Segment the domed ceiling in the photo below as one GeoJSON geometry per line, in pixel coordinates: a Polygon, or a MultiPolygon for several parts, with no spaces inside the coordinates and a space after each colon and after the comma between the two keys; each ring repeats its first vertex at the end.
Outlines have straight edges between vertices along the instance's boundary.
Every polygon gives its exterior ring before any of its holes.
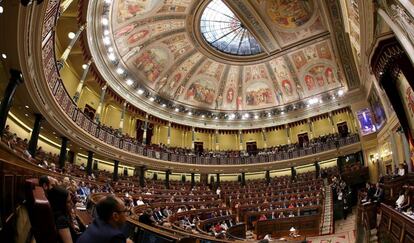
{"type": "Polygon", "coordinates": [[[210,1],[170,0],[106,0],[104,1],[90,1],[88,11],[88,23],[93,23],[92,28],[88,28],[88,42],[92,57],[101,75],[111,87],[130,103],[154,113],[164,110],[192,115],[197,114],[204,118],[208,115],[224,113],[226,118],[235,118],[241,113],[269,112],[278,107],[282,110],[287,105],[305,102],[314,96],[321,97],[325,94],[348,89],[332,44],[327,17],[322,14],[322,2],[311,0],[214,0],[210,1]],[[147,108],[150,103],[158,104],[157,108],[147,108]]]}

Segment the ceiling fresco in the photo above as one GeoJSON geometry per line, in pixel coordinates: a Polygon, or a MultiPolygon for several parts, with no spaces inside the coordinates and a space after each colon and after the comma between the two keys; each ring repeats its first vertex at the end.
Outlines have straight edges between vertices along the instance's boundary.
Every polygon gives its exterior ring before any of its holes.
{"type": "MultiPolygon", "coordinates": [[[[138,89],[146,89],[151,93],[171,102],[197,109],[213,111],[254,111],[292,104],[326,92],[341,88],[347,88],[347,84],[336,56],[326,18],[320,11],[321,2],[312,0],[236,0],[223,2],[235,13],[233,17],[238,24],[235,28],[244,27],[266,52],[260,59],[255,59],[250,62],[239,62],[238,54],[232,56],[231,61],[216,58],[221,56],[219,49],[214,56],[206,54],[203,48],[209,48],[205,40],[195,38],[194,29],[200,31],[200,17],[210,1],[170,0],[114,0],[108,8],[109,27],[104,26],[100,31],[104,39],[109,35],[111,39],[111,45],[103,45],[102,52],[107,52],[108,59],[117,65],[118,69],[112,68],[118,82],[135,94],[138,89]],[[126,78],[134,85],[125,85],[126,78]],[[115,74],[122,67],[122,75],[115,74]],[[256,23],[261,27],[255,28],[256,23]]],[[[241,43],[247,39],[242,36],[235,37],[241,43]]],[[[228,28],[229,23],[223,23],[223,28],[228,28]]],[[[246,35],[247,31],[241,31],[239,35],[246,35]]],[[[209,19],[214,21],[214,15],[209,19]]]]}

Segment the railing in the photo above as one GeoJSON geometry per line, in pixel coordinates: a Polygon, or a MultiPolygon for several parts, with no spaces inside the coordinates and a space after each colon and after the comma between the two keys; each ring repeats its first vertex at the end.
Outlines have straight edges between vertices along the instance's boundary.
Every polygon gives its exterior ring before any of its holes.
{"type": "Polygon", "coordinates": [[[54,31],[59,14],[59,0],[49,1],[43,23],[42,32],[42,57],[43,71],[49,88],[56,101],[69,118],[87,133],[105,143],[120,149],[126,151],[151,158],[181,163],[207,165],[225,165],[242,164],[263,163],[297,158],[336,149],[341,147],[359,142],[359,135],[354,135],[344,138],[342,138],[309,148],[298,149],[288,152],[279,152],[274,154],[245,157],[227,158],[219,158],[188,155],[176,154],[152,149],[139,144],[131,139],[100,126],[100,125],[92,120],[81,111],[66,90],[60,76],[55,55],[55,29],[54,31]]]}

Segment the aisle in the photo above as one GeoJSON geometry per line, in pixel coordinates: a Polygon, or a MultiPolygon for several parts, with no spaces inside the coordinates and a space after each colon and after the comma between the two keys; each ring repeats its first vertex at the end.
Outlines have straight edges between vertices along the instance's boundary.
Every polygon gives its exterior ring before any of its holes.
{"type": "Polygon", "coordinates": [[[325,191],[326,193],[323,206],[322,218],[322,222],[320,231],[320,235],[325,235],[334,233],[334,229],[333,225],[334,221],[333,216],[333,207],[332,190],[330,186],[325,182],[325,191]]]}
{"type": "Polygon", "coordinates": [[[354,243],[356,242],[355,231],[355,217],[356,217],[354,212],[348,216],[346,220],[338,220],[335,224],[335,234],[328,235],[308,238],[309,242],[310,243],[354,243]]]}

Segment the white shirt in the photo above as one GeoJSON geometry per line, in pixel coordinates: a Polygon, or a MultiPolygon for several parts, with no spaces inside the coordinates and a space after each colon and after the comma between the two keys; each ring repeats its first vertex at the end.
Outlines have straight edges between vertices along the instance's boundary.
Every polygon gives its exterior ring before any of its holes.
{"type": "Polygon", "coordinates": [[[141,200],[137,200],[136,204],[138,205],[136,206],[145,205],[145,203],[141,200]]]}
{"type": "Polygon", "coordinates": [[[403,168],[399,168],[401,169],[398,169],[398,175],[400,176],[404,176],[405,174],[405,170],[403,168]]]}
{"type": "Polygon", "coordinates": [[[396,202],[397,207],[401,208],[399,207],[401,207],[405,200],[405,198],[404,194],[403,194],[399,196],[396,202]]]}

